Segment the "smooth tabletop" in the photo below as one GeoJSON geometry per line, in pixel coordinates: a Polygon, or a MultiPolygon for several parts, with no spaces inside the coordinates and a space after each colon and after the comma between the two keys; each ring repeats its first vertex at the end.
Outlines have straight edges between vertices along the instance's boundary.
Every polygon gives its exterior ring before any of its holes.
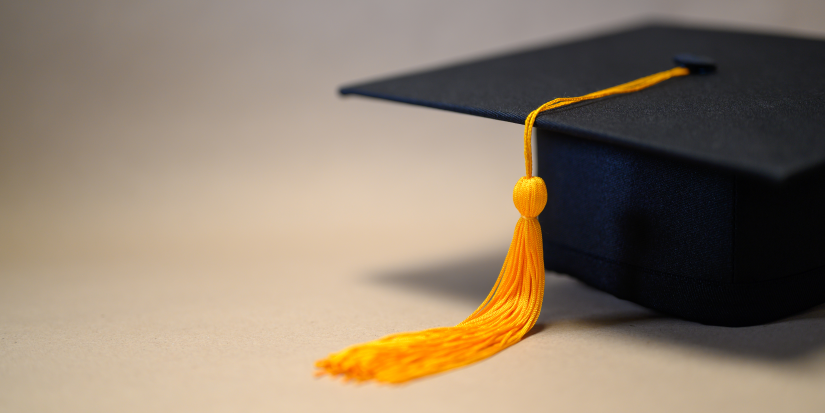
{"type": "Polygon", "coordinates": [[[537,5],[515,2],[472,7],[462,1],[409,4],[363,1],[346,3],[168,2],[40,4],[34,1],[0,5],[0,341],[0,412],[323,412],[521,411],[610,412],[822,412],[825,404],[825,306],[777,323],[747,328],[712,327],[665,317],[585,286],[563,275],[549,273],[543,311],[537,327],[520,343],[481,363],[400,386],[355,385],[313,376],[313,361],[346,346],[395,332],[456,324],[472,312],[493,285],[519,215],[511,201],[512,187],[523,172],[520,125],[373,100],[340,98],[335,91],[344,82],[590,33],[653,14],[815,33],[825,20],[825,10],[813,2],[765,2],[763,10],[726,6],[720,1],[685,9],[676,2],[627,1],[537,5]]]}

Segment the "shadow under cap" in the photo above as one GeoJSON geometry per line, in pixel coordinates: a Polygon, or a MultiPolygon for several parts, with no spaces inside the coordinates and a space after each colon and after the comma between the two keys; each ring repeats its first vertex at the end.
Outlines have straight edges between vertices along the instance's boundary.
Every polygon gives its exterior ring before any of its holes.
{"type": "MultiPolygon", "coordinates": [[[[566,276],[548,273],[542,311],[537,325],[528,335],[553,334],[553,325],[559,323],[579,325],[582,330],[601,330],[642,339],[693,347],[705,350],[776,362],[790,362],[825,348],[825,305],[819,306],[799,315],[765,325],[746,327],[730,327],[710,326],[668,317],[584,285],[566,276]]],[[[373,275],[368,281],[385,286],[439,296],[449,300],[457,300],[480,304],[493,286],[506,254],[502,250],[458,260],[407,268],[389,269],[373,275]]]]}

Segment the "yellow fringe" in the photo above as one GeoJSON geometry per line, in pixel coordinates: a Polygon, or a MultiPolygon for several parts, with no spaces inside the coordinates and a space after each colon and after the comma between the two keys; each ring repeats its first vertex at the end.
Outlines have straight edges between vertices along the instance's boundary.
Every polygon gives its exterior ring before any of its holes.
{"type": "Polygon", "coordinates": [[[546,203],[547,195],[544,183],[539,177],[528,178],[521,178],[514,191],[514,202],[523,215],[518,221],[508,254],[497,281],[489,295],[473,314],[455,327],[437,328],[416,332],[395,334],[370,342],[353,346],[317,362],[316,366],[323,369],[320,374],[343,375],[348,379],[361,381],[373,379],[381,382],[398,383],[466,365],[490,356],[519,341],[535,325],[542,305],[545,273],[543,260],[541,232],[537,217],[546,203]]]}
{"type": "Polygon", "coordinates": [[[545,275],[541,229],[537,218],[547,202],[546,186],[541,178],[532,176],[532,161],[531,134],[536,117],[540,112],[581,101],[640,90],[673,77],[689,74],[688,69],[675,68],[627,83],[579,97],[554,99],[530,113],[525,122],[524,145],[526,176],[520,179],[514,188],[513,199],[522,216],[517,223],[509,250],[498,279],[484,302],[464,321],[453,327],[436,328],[422,331],[394,334],[370,342],[352,346],[316,362],[319,375],[343,376],[347,380],[365,381],[372,380],[389,383],[401,383],[409,380],[463,366],[488,357],[518,342],[535,324],[540,313],[543,299],[545,275]]]}

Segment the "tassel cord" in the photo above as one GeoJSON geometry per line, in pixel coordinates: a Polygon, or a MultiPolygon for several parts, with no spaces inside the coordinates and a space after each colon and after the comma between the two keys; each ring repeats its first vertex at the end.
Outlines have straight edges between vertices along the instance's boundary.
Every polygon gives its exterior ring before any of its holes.
{"type": "Polygon", "coordinates": [[[526,173],[525,176],[532,177],[532,131],[537,116],[542,112],[578,102],[595,99],[620,94],[635,92],[672,78],[676,77],[690,75],[689,69],[682,67],[676,67],[671,69],[641,78],[636,80],[578,97],[557,98],[544,104],[529,114],[525,122],[524,139],[524,149],[526,173]]]}

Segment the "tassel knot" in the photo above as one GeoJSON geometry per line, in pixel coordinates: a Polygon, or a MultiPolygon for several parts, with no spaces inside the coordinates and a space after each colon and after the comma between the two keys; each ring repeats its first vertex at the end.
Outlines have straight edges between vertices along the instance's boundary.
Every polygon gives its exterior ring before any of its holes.
{"type": "Polygon", "coordinates": [[[541,177],[522,177],[515,186],[513,192],[513,200],[516,207],[523,217],[530,218],[535,218],[541,213],[545,206],[547,201],[547,192],[545,184],[541,177]]]}

